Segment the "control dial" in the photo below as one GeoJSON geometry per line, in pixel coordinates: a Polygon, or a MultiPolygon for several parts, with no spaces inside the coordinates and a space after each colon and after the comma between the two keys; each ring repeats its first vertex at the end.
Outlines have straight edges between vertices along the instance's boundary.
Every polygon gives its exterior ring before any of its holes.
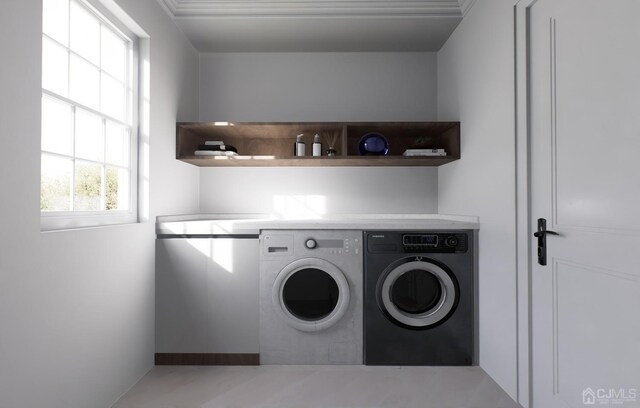
{"type": "Polygon", "coordinates": [[[306,248],[311,249],[315,249],[317,246],[317,242],[315,239],[309,238],[311,239],[307,239],[305,243],[306,248]]]}
{"type": "Polygon", "coordinates": [[[445,244],[449,247],[455,247],[457,246],[459,242],[457,237],[455,236],[448,236],[446,239],[445,244]]]}

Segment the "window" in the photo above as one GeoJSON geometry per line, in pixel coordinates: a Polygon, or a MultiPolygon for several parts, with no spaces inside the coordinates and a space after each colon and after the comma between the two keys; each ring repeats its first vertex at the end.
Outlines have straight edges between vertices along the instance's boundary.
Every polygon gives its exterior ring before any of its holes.
{"type": "Polygon", "coordinates": [[[69,228],[133,222],[137,221],[137,63],[137,44],[134,36],[116,21],[83,0],[43,0],[41,175],[41,217],[43,230],[69,228]]]}

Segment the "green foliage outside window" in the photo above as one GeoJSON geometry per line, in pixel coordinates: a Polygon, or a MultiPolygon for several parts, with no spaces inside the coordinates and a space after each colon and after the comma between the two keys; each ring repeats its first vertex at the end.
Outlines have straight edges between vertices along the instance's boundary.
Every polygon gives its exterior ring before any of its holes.
{"type": "MultiPolygon", "coordinates": [[[[75,194],[72,195],[70,174],[54,177],[42,177],[41,182],[41,211],[71,211],[70,198],[75,196],[75,211],[101,211],[102,183],[102,167],[98,165],[86,164],[76,164],[76,171],[75,194]]],[[[114,168],[108,168],[106,172],[105,195],[105,210],[118,210],[118,189],[119,185],[118,170],[114,168]]]]}

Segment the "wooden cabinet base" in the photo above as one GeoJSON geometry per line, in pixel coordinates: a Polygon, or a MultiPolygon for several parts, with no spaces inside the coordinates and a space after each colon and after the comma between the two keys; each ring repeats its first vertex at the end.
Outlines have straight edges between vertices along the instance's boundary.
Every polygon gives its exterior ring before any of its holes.
{"type": "Polygon", "coordinates": [[[155,365],[205,365],[260,365],[259,353],[155,353],[155,365]]]}

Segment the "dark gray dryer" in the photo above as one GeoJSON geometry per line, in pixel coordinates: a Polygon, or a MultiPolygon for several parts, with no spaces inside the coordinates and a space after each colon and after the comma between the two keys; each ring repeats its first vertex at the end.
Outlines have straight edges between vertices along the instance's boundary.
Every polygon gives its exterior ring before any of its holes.
{"type": "Polygon", "coordinates": [[[476,363],[476,338],[477,329],[474,244],[474,234],[472,230],[448,230],[444,231],[381,231],[365,233],[364,280],[364,360],[366,365],[472,365],[476,363]]]}

